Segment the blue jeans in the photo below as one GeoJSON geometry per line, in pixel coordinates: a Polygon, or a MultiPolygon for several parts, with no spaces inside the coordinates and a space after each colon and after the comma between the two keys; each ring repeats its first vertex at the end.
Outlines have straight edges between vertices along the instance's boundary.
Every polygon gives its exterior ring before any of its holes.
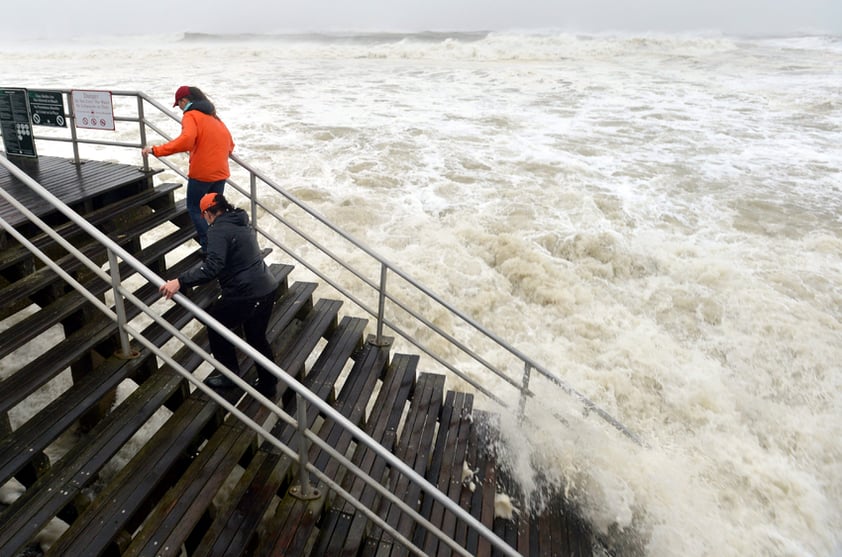
{"type": "Polygon", "coordinates": [[[204,195],[210,192],[224,194],[225,180],[213,182],[205,182],[189,178],[187,185],[186,204],[189,216],[193,222],[197,232],[197,240],[200,244],[203,253],[207,251],[207,232],[208,226],[201,213],[199,202],[204,195]]]}

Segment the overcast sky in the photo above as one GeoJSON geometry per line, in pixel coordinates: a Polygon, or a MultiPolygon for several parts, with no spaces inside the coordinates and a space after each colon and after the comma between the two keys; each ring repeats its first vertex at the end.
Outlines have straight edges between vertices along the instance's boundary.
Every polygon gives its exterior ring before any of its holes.
{"type": "Polygon", "coordinates": [[[264,33],[298,31],[343,31],[496,30],[549,29],[584,32],[673,32],[718,31],[730,34],[787,34],[807,32],[842,34],[842,0],[237,0],[221,2],[174,2],[170,0],[142,0],[138,2],[122,2],[118,0],[43,0],[30,4],[8,0],[0,16],[0,32],[4,38],[48,38],[126,34],[139,35],[179,32],[241,33],[245,32],[264,33]]]}

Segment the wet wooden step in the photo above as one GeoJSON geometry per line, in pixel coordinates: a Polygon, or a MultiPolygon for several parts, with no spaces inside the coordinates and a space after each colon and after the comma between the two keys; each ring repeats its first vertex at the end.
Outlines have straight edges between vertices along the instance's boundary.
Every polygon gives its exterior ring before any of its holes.
{"type": "MultiPolygon", "coordinates": [[[[28,300],[41,306],[47,305],[63,292],[64,280],[49,267],[43,266],[0,290],[0,308],[15,308],[19,302],[28,300]],[[60,288],[49,290],[50,285],[59,285],[60,288]]],[[[182,199],[175,207],[152,213],[133,222],[130,226],[123,228],[112,238],[117,244],[131,252],[136,251],[131,247],[138,244],[141,235],[178,216],[187,213],[182,199]]],[[[85,269],[85,265],[75,255],[69,254],[58,256],[52,258],[61,269],[72,276],[79,270],[85,269]]],[[[107,251],[104,245],[88,240],[79,250],[91,260],[100,263],[107,261],[107,251]]],[[[183,227],[180,235],[192,236],[190,227],[183,227]]],[[[125,271],[131,269],[125,265],[125,271]]]]}
{"type": "MultiPolygon", "coordinates": [[[[444,376],[422,372],[418,377],[411,405],[394,454],[421,476],[425,475],[435,438],[437,420],[442,404],[445,381],[444,376]]],[[[392,493],[417,511],[420,505],[421,489],[405,475],[395,474],[388,478],[392,493]]],[[[404,536],[411,540],[413,528],[412,521],[407,518],[402,520],[402,513],[398,507],[385,499],[381,499],[376,511],[391,527],[395,528],[404,536]]],[[[390,551],[393,546],[392,537],[375,527],[363,546],[361,555],[375,555],[382,551],[390,551]]]]}
{"type": "MultiPolygon", "coordinates": [[[[14,555],[39,532],[54,516],[70,522],[76,519],[80,509],[75,502],[83,489],[95,481],[100,470],[151,415],[173,396],[184,380],[173,372],[160,372],[153,375],[154,379],[142,383],[138,389],[75,445],[62,459],[42,472],[31,486],[0,515],[0,555],[14,555]]],[[[53,438],[71,426],[78,417],[88,409],[91,399],[114,387],[140,365],[149,362],[148,358],[126,361],[115,357],[107,361],[92,379],[67,391],[37,417],[25,424],[5,443],[35,448],[42,447],[53,438]],[[80,398],[85,400],[77,406],[73,406],[80,398]]],[[[29,448],[19,447],[3,465],[4,472],[21,468],[19,461],[29,448]]],[[[184,362],[187,369],[194,369],[202,360],[184,362]]],[[[180,356],[188,357],[193,353],[185,350],[180,356]]],[[[214,294],[208,289],[208,303],[214,294]]],[[[193,317],[186,314],[185,322],[193,317]]]]}
{"type": "MultiPolygon", "coordinates": [[[[156,528],[153,536],[136,538],[127,551],[127,555],[141,555],[164,542],[168,545],[184,543],[192,532],[194,538],[203,540],[195,551],[190,551],[195,555],[210,554],[237,555],[237,546],[240,541],[248,541],[251,515],[259,516],[265,512],[272,496],[266,484],[262,482],[257,486],[258,492],[269,494],[269,501],[261,500],[253,494],[246,496],[248,503],[245,507],[238,507],[235,503],[237,499],[243,496],[246,488],[242,477],[237,485],[229,488],[229,496],[218,502],[219,508],[212,511],[213,521],[209,526],[192,529],[198,521],[179,520],[179,532],[174,531],[167,536],[168,529],[156,528]],[[188,528],[183,528],[186,521],[188,528]]],[[[322,354],[331,354],[333,358],[349,361],[362,342],[366,321],[346,317],[329,335],[327,344],[322,354]]],[[[241,451],[225,462],[220,461],[223,480],[228,477],[236,464],[242,461],[243,455],[241,451]]],[[[315,364],[307,375],[311,383],[313,378],[322,376],[327,370],[315,364]]],[[[172,509],[186,506],[183,500],[166,505],[159,505],[170,515],[175,514],[172,509]]],[[[249,459],[249,464],[243,463],[246,468],[243,478],[248,478],[259,458],[249,459]]],[[[245,435],[256,444],[256,435],[249,430],[245,435]]],[[[282,356],[278,364],[282,366],[290,361],[282,356]]],[[[265,411],[257,416],[257,422],[262,421],[266,415],[265,411]]],[[[327,399],[330,391],[329,386],[322,393],[327,399]]],[[[211,505],[208,500],[201,506],[207,510],[211,505]]],[[[191,507],[197,507],[194,497],[191,507]]],[[[201,468],[207,474],[208,466],[201,468]]]]}
{"type": "MultiPolygon", "coordinates": [[[[472,426],[473,395],[462,392],[447,391],[440,418],[440,425],[430,467],[427,473],[427,480],[453,501],[458,503],[463,486],[463,474],[468,444],[469,432],[472,426]]],[[[443,505],[429,497],[424,497],[420,514],[449,537],[454,537],[456,516],[445,511],[443,505]]],[[[416,531],[413,542],[430,555],[450,552],[449,548],[441,543],[437,537],[420,528],[416,531]]]]}
{"type": "MultiPolygon", "coordinates": [[[[216,555],[237,556],[245,551],[271,502],[286,479],[288,467],[277,466],[280,456],[264,442],[261,447],[245,467],[245,472],[236,485],[232,488],[228,499],[215,514],[213,522],[202,537],[193,555],[216,555]]],[[[331,400],[334,380],[361,346],[367,321],[354,318],[344,318],[328,340],[327,344],[316,362],[302,380],[318,396],[324,400],[331,400]]],[[[287,397],[286,411],[295,413],[295,398],[287,397]]]]}

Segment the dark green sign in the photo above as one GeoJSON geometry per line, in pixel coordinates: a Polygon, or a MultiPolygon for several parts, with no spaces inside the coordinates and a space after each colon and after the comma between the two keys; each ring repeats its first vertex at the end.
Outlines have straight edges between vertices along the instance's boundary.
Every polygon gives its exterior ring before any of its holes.
{"type": "Polygon", "coordinates": [[[4,147],[7,155],[16,155],[33,157],[37,156],[34,143],[29,106],[26,89],[0,89],[0,132],[2,132],[4,147]]]}
{"type": "Polygon", "coordinates": [[[28,90],[28,98],[31,112],[32,124],[37,125],[56,127],[67,127],[67,122],[64,110],[63,97],[62,93],[57,91],[48,91],[28,90]]]}

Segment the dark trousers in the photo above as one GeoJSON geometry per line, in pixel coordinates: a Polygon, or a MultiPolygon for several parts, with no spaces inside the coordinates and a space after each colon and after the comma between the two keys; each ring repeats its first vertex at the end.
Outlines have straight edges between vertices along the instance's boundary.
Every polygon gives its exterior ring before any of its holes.
{"type": "MultiPolygon", "coordinates": [[[[275,361],[271,346],[266,337],[266,333],[276,294],[274,291],[268,295],[259,298],[229,301],[223,298],[219,300],[208,309],[208,313],[228,328],[232,330],[242,325],[246,342],[270,360],[275,361]]],[[[234,345],[213,329],[208,326],[208,333],[211,352],[218,361],[239,375],[239,367],[236,352],[234,345]]],[[[276,376],[267,370],[263,366],[257,365],[258,377],[260,381],[273,385],[276,381],[276,376]]]]}

